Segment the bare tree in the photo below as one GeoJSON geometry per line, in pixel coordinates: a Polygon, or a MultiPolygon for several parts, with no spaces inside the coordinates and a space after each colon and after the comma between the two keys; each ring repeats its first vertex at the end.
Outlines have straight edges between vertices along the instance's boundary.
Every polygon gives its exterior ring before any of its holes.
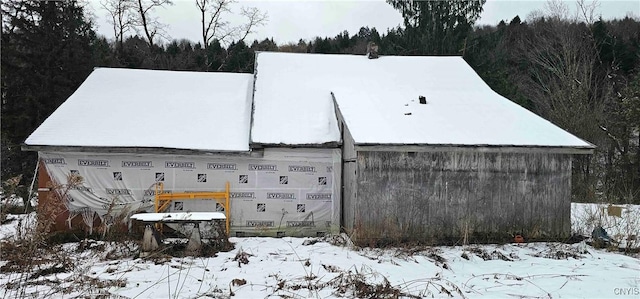
{"type": "Polygon", "coordinates": [[[121,51],[125,34],[133,28],[134,13],[135,3],[131,0],[104,0],[100,2],[102,6],[108,13],[110,18],[108,21],[112,26],[117,49],[121,51]]]}
{"type": "MultiPolygon", "coordinates": [[[[601,128],[606,116],[607,99],[602,95],[607,93],[605,82],[607,78],[597,71],[598,52],[594,41],[591,37],[590,28],[584,23],[579,21],[579,13],[571,18],[567,6],[559,1],[548,1],[544,15],[539,18],[531,20],[532,31],[522,43],[522,52],[529,63],[529,76],[522,84],[524,89],[531,97],[537,112],[554,123],[576,135],[595,144],[602,144],[606,137],[601,128]]],[[[574,190],[580,190],[579,197],[594,199],[596,182],[600,177],[593,178],[591,174],[602,175],[601,169],[593,169],[593,167],[601,167],[598,162],[602,159],[601,149],[597,149],[594,159],[595,163],[590,162],[588,157],[581,157],[574,162],[574,170],[578,176],[574,178],[574,190]]],[[[589,10],[585,7],[583,14],[589,15],[589,10]]]]}
{"type": "Polygon", "coordinates": [[[152,14],[155,8],[162,7],[173,4],[171,0],[136,0],[134,9],[136,13],[133,19],[133,25],[142,29],[148,42],[150,47],[153,47],[154,43],[154,38],[157,36],[164,36],[166,24],[159,22],[152,14]]]}
{"type": "Polygon", "coordinates": [[[578,0],[576,3],[577,12],[582,19],[589,25],[593,25],[599,16],[595,13],[600,6],[600,3],[596,0],[588,2],[585,0],[578,0]]]}
{"type": "Polygon", "coordinates": [[[564,1],[560,0],[549,0],[545,2],[544,9],[544,14],[548,17],[552,19],[561,20],[568,20],[570,16],[570,11],[568,5],[564,1]]]}
{"type": "Polygon", "coordinates": [[[258,26],[263,26],[268,21],[268,17],[266,13],[262,13],[258,8],[254,7],[243,7],[240,14],[245,18],[245,23],[239,26],[238,29],[239,36],[238,40],[243,41],[249,34],[254,32],[254,28],[258,26]]]}
{"type": "MultiPolygon", "coordinates": [[[[241,7],[240,15],[245,18],[245,22],[241,25],[233,26],[226,18],[226,14],[231,14],[231,6],[236,2],[233,0],[196,0],[196,4],[201,14],[201,21],[202,39],[205,50],[209,48],[210,43],[214,40],[218,40],[222,44],[227,45],[233,41],[244,41],[249,34],[257,27],[265,24],[267,20],[267,14],[254,7],[245,8],[241,7]]],[[[210,67],[209,57],[207,55],[206,60],[207,67],[210,67]]],[[[225,64],[223,63],[220,68],[225,64]]]]}
{"type": "Polygon", "coordinates": [[[229,35],[229,21],[224,21],[222,17],[224,13],[229,13],[232,0],[196,0],[196,5],[201,13],[201,17],[202,35],[204,47],[206,49],[211,41],[214,37],[221,41],[229,35]]]}
{"type": "Polygon", "coordinates": [[[565,128],[582,137],[590,140],[594,133],[599,131],[594,121],[601,120],[604,104],[599,96],[600,81],[605,78],[595,78],[596,74],[594,68],[597,57],[590,40],[582,38],[588,33],[587,28],[578,24],[563,22],[547,21],[535,25],[541,28],[535,32],[535,36],[527,41],[526,45],[529,49],[526,56],[533,66],[529,69],[532,79],[531,92],[538,111],[548,118],[565,128]]]}

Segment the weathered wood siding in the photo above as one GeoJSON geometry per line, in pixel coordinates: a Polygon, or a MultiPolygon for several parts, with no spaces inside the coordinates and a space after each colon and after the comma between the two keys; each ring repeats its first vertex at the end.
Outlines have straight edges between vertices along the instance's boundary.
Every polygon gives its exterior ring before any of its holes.
{"type": "MultiPolygon", "coordinates": [[[[345,207],[346,225],[353,216],[355,227],[345,226],[361,242],[371,242],[376,240],[403,241],[417,241],[429,243],[461,243],[465,240],[485,242],[506,240],[519,232],[529,239],[544,239],[567,238],[570,233],[571,156],[567,154],[482,152],[471,150],[463,152],[403,152],[357,151],[356,190],[344,194],[345,204],[353,200],[353,212],[349,212],[349,207],[345,207]]],[[[345,172],[351,171],[346,162],[345,172]]],[[[350,178],[345,177],[345,185],[350,178]]]]}
{"type": "Polygon", "coordinates": [[[352,230],[354,226],[356,205],[357,190],[356,186],[357,180],[357,154],[353,140],[348,128],[344,127],[342,131],[343,135],[342,157],[343,161],[342,174],[342,182],[343,186],[341,200],[342,198],[342,212],[341,224],[347,231],[352,230]]]}

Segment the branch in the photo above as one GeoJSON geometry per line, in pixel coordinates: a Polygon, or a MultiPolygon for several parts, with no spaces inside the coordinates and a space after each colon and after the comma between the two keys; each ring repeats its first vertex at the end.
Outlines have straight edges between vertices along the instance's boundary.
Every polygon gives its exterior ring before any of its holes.
{"type": "Polygon", "coordinates": [[[136,10],[137,14],[137,18],[132,20],[133,24],[142,28],[148,40],[150,47],[154,46],[153,45],[153,40],[157,33],[158,34],[163,37],[165,37],[164,32],[164,28],[166,25],[161,23],[156,19],[152,19],[150,13],[157,7],[163,7],[166,5],[171,5],[173,4],[171,0],[151,0],[147,1],[141,0],[137,0],[136,10]]]}
{"type": "Polygon", "coordinates": [[[595,13],[596,9],[600,6],[598,0],[594,0],[587,4],[585,0],[578,0],[576,3],[578,10],[582,15],[583,20],[589,25],[593,25],[595,18],[595,13]]]}
{"type": "Polygon", "coordinates": [[[621,142],[619,138],[618,138],[614,135],[605,127],[601,125],[598,127],[604,132],[605,132],[608,137],[613,141],[614,145],[614,146],[619,153],[624,154],[627,152],[623,150],[621,145],[620,144],[621,142]]]}
{"type": "Polygon", "coordinates": [[[253,33],[252,29],[257,26],[261,26],[265,25],[268,20],[267,13],[263,13],[255,7],[243,8],[240,14],[247,18],[247,22],[243,27],[243,32],[242,36],[238,41],[244,41],[247,36],[251,33],[253,33]]]}
{"type": "Polygon", "coordinates": [[[229,6],[233,3],[233,0],[196,0],[196,5],[201,12],[202,35],[205,48],[206,48],[213,38],[217,38],[220,30],[225,28],[228,26],[228,22],[220,20],[224,12],[230,12],[229,6]]]}

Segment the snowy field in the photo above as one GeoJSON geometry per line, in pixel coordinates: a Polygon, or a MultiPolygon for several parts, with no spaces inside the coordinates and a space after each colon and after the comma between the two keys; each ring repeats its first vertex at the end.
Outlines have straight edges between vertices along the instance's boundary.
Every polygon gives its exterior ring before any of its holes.
{"type": "MultiPolygon", "coordinates": [[[[64,244],[54,250],[51,256],[28,273],[1,271],[0,276],[0,298],[315,298],[440,298],[444,297],[465,298],[640,298],[640,261],[639,257],[591,247],[585,244],[539,243],[398,248],[386,249],[353,248],[344,237],[332,236],[325,238],[230,238],[236,249],[208,258],[176,258],[160,254],[144,259],[136,258],[137,246],[135,242],[121,243],[90,241],[64,244]]],[[[612,238],[621,238],[627,231],[638,231],[637,219],[640,213],[640,206],[625,206],[623,217],[609,216],[596,205],[572,204],[572,230],[589,234],[593,225],[603,226],[612,238]]],[[[20,220],[0,226],[0,233],[5,240],[14,238],[20,220]]],[[[27,224],[26,215],[9,215],[21,219],[27,224]]],[[[7,268],[9,261],[0,261],[0,266],[7,268]]]]}

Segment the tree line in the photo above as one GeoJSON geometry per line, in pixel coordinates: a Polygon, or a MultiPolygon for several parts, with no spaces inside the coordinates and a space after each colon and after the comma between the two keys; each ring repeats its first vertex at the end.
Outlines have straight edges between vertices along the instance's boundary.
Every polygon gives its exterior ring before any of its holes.
{"type": "Polygon", "coordinates": [[[461,55],[493,90],[577,136],[597,146],[594,156],[576,156],[573,165],[573,201],[640,203],[640,20],[630,17],[612,20],[594,18],[594,7],[581,2],[579,15],[572,16],[557,2],[551,2],[547,10],[534,13],[523,20],[518,16],[495,25],[475,26],[485,0],[453,1],[387,1],[404,16],[404,25],[382,32],[365,26],[355,33],[344,31],[333,37],[322,37],[279,45],[272,39],[248,41],[247,36],[267,20],[266,15],[254,9],[242,10],[246,23],[236,27],[225,21],[231,2],[224,0],[196,0],[201,15],[202,41],[179,39],[161,42],[162,24],[151,15],[154,5],[168,5],[170,1],[148,0],[112,0],[102,3],[110,6],[114,35],[110,37],[98,35],[84,8],[76,1],[36,1],[2,0],[2,89],[2,176],[3,180],[23,174],[21,185],[27,186],[32,178],[36,160],[36,153],[20,151],[20,144],[63,102],[73,93],[95,67],[115,67],[199,71],[253,72],[255,51],[343,54],[365,54],[369,42],[378,44],[379,55],[461,55]],[[136,31],[135,26],[148,28],[136,31]],[[146,21],[141,21],[146,10],[146,21]]]}

